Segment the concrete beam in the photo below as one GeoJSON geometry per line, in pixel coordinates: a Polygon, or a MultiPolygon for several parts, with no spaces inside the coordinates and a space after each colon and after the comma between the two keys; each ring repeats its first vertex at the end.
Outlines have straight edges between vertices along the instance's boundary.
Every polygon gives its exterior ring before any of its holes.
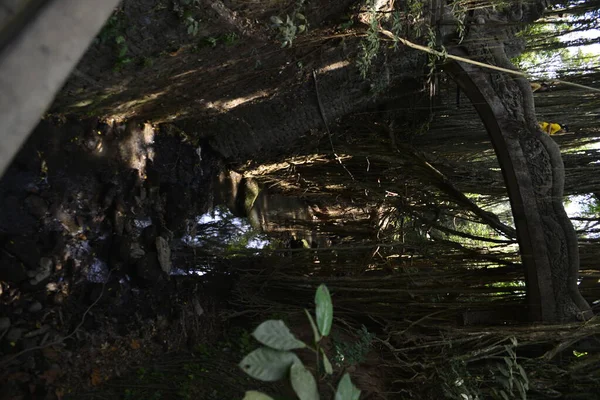
{"type": "Polygon", "coordinates": [[[45,4],[23,22],[23,26],[12,35],[10,42],[5,45],[0,53],[0,175],[5,169],[24,142],[67,79],[70,73],[120,1],[116,0],[47,0],[45,4]]]}

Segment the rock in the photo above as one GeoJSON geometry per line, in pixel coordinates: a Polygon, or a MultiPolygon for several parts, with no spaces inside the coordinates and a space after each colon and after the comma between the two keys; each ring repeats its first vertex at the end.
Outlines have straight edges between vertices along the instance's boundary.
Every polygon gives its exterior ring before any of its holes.
{"type": "Polygon", "coordinates": [[[139,259],[145,256],[145,252],[141,247],[139,243],[132,243],[130,247],[130,258],[135,259],[139,259]]]}
{"type": "Polygon", "coordinates": [[[172,268],[171,257],[171,250],[167,241],[162,237],[160,236],[156,238],[156,246],[158,253],[158,260],[160,265],[162,269],[166,274],[170,274],[172,268]]]}
{"type": "Polygon", "coordinates": [[[11,322],[9,318],[7,317],[1,317],[0,320],[0,334],[9,328],[10,328],[11,324],[11,322]]]}
{"type": "Polygon", "coordinates": [[[109,275],[109,268],[106,262],[94,257],[87,270],[87,274],[86,279],[90,282],[99,283],[103,283],[108,281],[109,275]]]}
{"type": "Polygon", "coordinates": [[[113,229],[115,234],[118,235],[123,235],[125,226],[125,216],[122,212],[115,209],[113,215],[113,229]]]}
{"type": "Polygon", "coordinates": [[[31,285],[36,285],[48,278],[49,278],[52,273],[53,266],[53,262],[50,258],[44,257],[40,259],[39,265],[40,265],[38,269],[32,273],[33,277],[30,281],[31,285]]]}
{"type": "Polygon", "coordinates": [[[131,235],[134,231],[134,229],[131,221],[130,220],[126,220],[124,226],[124,233],[131,235]]]}
{"type": "Polygon", "coordinates": [[[71,215],[66,211],[60,208],[56,213],[56,218],[61,224],[66,231],[70,234],[74,235],[82,232],[81,227],[77,223],[76,218],[71,215]]]}
{"type": "Polygon", "coordinates": [[[197,298],[193,298],[192,303],[195,312],[197,316],[202,316],[204,313],[204,311],[200,304],[199,300],[197,298]]]}
{"type": "Polygon", "coordinates": [[[28,310],[30,313],[34,313],[38,312],[42,310],[42,305],[40,302],[36,301],[29,306],[28,310]]]}
{"type": "Polygon", "coordinates": [[[138,260],[136,264],[136,268],[137,274],[142,279],[150,281],[157,281],[161,277],[162,273],[161,267],[158,260],[158,254],[155,252],[149,252],[151,253],[146,253],[144,257],[138,260]]]}
{"type": "Polygon", "coordinates": [[[59,290],[59,287],[57,283],[55,282],[51,282],[46,285],[46,290],[49,292],[55,292],[59,290]]]}
{"type": "Polygon", "coordinates": [[[21,328],[13,328],[8,331],[8,332],[5,337],[5,339],[9,342],[16,342],[20,339],[21,339],[25,330],[21,328]]]}
{"type": "Polygon", "coordinates": [[[30,195],[24,200],[26,210],[33,216],[39,219],[43,218],[48,212],[48,206],[43,198],[39,196],[35,195],[30,195]]]}

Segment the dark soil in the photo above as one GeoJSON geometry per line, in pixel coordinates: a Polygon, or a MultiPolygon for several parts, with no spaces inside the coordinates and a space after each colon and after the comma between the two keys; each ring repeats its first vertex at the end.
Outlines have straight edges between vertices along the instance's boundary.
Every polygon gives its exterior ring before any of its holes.
{"type": "Polygon", "coordinates": [[[185,348],[195,332],[203,341],[212,340],[220,331],[217,315],[221,296],[227,296],[228,289],[213,280],[189,277],[182,279],[166,275],[158,262],[156,237],[161,235],[169,242],[183,235],[186,220],[212,208],[212,188],[222,164],[205,146],[200,159],[194,146],[182,142],[182,138],[165,126],[155,131],[149,124],[130,123],[111,126],[96,119],[80,121],[42,121],[8,169],[0,184],[0,237],[2,262],[0,267],[1,295],[0,314],[8,326],[0,340],[3,398],[18,398],[18,394],[27,393],[36,398],[55,398],[88,384],[92,371],[89,361],[93,359],[102,371],[102,381],[125,371],[131,363],[139,363],[155,351],[185,348]],[[194,332],[188,329],[199,316],[191,307],[194,301],[211,312],[206,314],[194,332]],[[127,353],[115,358],[103,350],[124,347],[127,353]],[[174,329],[180,319],[189,325],[174,329]]]}

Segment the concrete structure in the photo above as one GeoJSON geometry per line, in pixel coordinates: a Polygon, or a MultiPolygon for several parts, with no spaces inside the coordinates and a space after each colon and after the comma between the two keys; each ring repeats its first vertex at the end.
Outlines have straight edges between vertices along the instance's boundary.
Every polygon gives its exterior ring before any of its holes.
{"type": "Polygon", "coordinates": [[[1,0],[0,5],[0,174],[3,172],[46,110],[89,45],[120,1],[117,0],[1,0]]]}

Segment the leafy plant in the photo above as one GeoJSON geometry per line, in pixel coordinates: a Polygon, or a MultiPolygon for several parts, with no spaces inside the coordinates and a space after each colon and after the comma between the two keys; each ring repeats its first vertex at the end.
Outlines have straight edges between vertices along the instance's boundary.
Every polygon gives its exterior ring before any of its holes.
{"type": "Polygon", "coordinates": [[[357,64],[362,78],[365,79],[369,70],[373,60],[375,59],[380,48],[379,31],[379,24],[377,18],[376,11],[372,3],[369,7],[369,14],[370,23],[364,40],[360,44],[360,52],[357,60],[357,64]]]}
{"type": "Polygon", "coordinates": [[[222,39],[225,44],[225,45],[230,46],[236,43],[238,39],[238,37],[236,33],[234,32],[230,32],[232,33],[228,33],[222,36],[222,39]]]}
{"type": "Polygon", "coordinates": [[[488,358],[488,362],[477,367],[468,367],[466,362],[459,358],[453,359],[438,372],[442,382],[442,389],[446,398],[460,400],[470,400],[489,399],[502,400],[515,399],[526,400],[529,387],[529,380],[524,369],[518,362],[516,353],[517,341],[513,336],[510,344],[504,345],[504,351],[507,355],[503,357],[492,356],[488,358]],[[503,361],[497,362],[499,358],[503,361]]]}
{"type": "MultiPolygon", "coordinates": [[[[239,365],[251,377],[264,381],[277,381],[289,375],[292,388],[301,400],[316,400],[320,399],[317,382],[311,371],[306,368],[296,354],[291,350],[304,349],[310,349],[316,355],[317,371],[320,365],[319,360],[322,356],[322,366],[327,375],[334,373],[332,366],[324,350],[319,346],[322,339],[330,334],[333,318],[333,308],[330,294],[326,286],[322,283],[316,291],[315,300],[315,319],[306,309],[305,311],[313,332],[313,342],[312,347],[296,338],[283,321],[279,320],[269,320],[261,323],[251,335],[264,346],[248,354],[239,365]]],[[[335,394],[335,400],[359,400],[360,390],[354,386],[347,372],[339,382],[335,394]]],[[[269,395],[256,391],[247,391],[243,400],[274,400],[269,395]]]]}
{"type": "Polygon", "coordinates": [[[117,71],[124,67],[126,65],[132,62],[132,58],[128,56],[129,49],[125,37],[122,35],[115,37],[115,44],[116,54],[117,60],[114,69],[117,71]]]}
{"type": "Polygon", "coordinates": [[[477,379],[474,379],[469,372],[464,361],[457,360],[453,360],[438,372],[442,383],[442,389],[445,398],[459,400],[480,400],[479,389],[477,383],[477,379]]]}
{"type": "Polygon", "coordinates": [[[529,387],[529,380],[525,371],[522,366],[518,363],[515,349],[517,345],[517,339],[512,336],[510,345],[505,345],[505,350],[508,356],[503,357],[503,363],[497,363],[492,369],[492,373],[500,389],[493,387],[492,392],[493,398],[501,400],[516,399],[526,400],[529,387]]]}
{"type": "Polygon", "coordinates": [[[278,30],[282,46],[280,47],[291,47],[293,42],[298,34],[304,33],[307,29],[307,21],[305,16],[301,13],[297,13],[292,16],[286,15],[285,21],[278,16],[273,16],[270,18],[273,28],[278,30]]]}
{"type": "Polygon", "coordinates": [[[106,44],[113,47],[116,61],[113,70],[118,71],[120,70],[126,65],[132,62],[133,60],[129,55],[129,50],[124,32],[126,24],[126,21],[121,16],[122,14],[116,13],[112,15],[104,26],[102,30],[95,39],[95,43],[100,44],[106,44]]]}
{"type": "Polygon", "coordinates": [[[173,11],[182,19],[187,31],[188,35],[195,36],[199,33],[199,26],[200,21],[194,16],[193,12],[193,8],[199,4],[199,0],[173,0],[173,11]]]}
{"type": "Polygon", "coordinates": [[[186,17],[185,22],[187,33],[192,36],[196,36],[198,34],[199,28],[199,21],[190,15],[186,17]]]}
{"type": "MultiPolygon", "coordinates": [[[[428,82],[431,82],[434,76],[436,68],[438,61],[445,62],[447,55],[447,50],[442,46],[440,51],[441,55],[431,54],[428,55],[429,59],[427,64],[429,68],[428,77],[428,82]]],[[[437,37],[435,33],[431,27],[428,27],[427,36],[427,46],[431,49],[437,49],[437,37]]]]}
{"type": "Polygon", "coordinates": [[[369,332],[363,324],[362,329],[358,331],[358,339],[353,342],[348,342],[334,336],[333,342],[335,351],[334,362],[338,365],[345,363],[351,366],[361,363],[363,361],[370,350],[375,335],[369,332]]]}

